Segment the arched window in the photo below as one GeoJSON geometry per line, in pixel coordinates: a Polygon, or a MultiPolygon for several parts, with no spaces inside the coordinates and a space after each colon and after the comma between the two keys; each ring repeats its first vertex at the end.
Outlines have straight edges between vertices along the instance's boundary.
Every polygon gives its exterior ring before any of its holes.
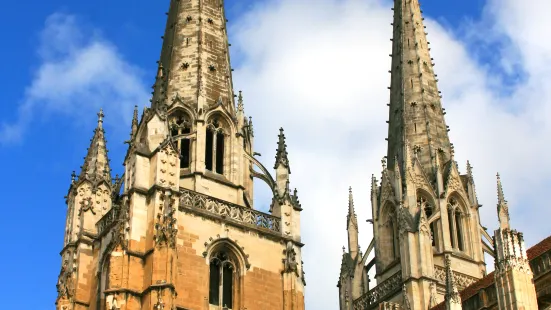
{"type": "MultiPolygon", "coordinates": [[[[427,219],[429,219],[436,213],[436,209],[434,205],[428,200],[423,196],[418,194],[417,202],[419,209],[424,211],[427,219]]],[[[439,220],[430,222],[430,229],[432,242],[432,246],[438,248],[439,246],[439,236],[438,232],[439,220]]]]}
{"type": "Polygon", "coordinates": [[[234,260],[230,258],[228,252],[222,251],[215,254],[210,260],[209,295],[209,304],[217,306],[232,309],[234,304],[234,288],[236,284],[235,277],[237,270],[234,260]]]}
{"type": "Polygon", "coordinates": [[[387,263],[391,263],[399,257],[399,246],[396,215],[394,210],[394,206],[389,203],[384,207],[380,225],[381,251],[382,259],[387,263]]]}
{"type": "Polygon", "coordinates": [[[220,174],[224,174],[224,166],[225,144],[225,134],[220,122],[217,118],[213,118],[207,125],[206,134],[205,159],[205,163],[206,169],[220,174]]]}
{"type": "Polygon", "coordinates": [[[189,168],[191,160],[191,141],[189,137],[184,137],[178,138],[182,135],[186,135],[191,133],[191,123],[190,119],[186,114],[182,113],[177,113],[171,117],[169,123],[171,134],[171,136],[177,139],[177,147],[180,153],[180,168],[189,168]]]}
{"type": "Polygon", "coordinates": [[[465,234],[466,232],[464,228],[464,214],[461,207],[459,201],[453,197],[449,199],[448,206],[449,227],[450,231],[450,236],[452,248],[462,251],[466,251],[465,244],[465,234]]]}

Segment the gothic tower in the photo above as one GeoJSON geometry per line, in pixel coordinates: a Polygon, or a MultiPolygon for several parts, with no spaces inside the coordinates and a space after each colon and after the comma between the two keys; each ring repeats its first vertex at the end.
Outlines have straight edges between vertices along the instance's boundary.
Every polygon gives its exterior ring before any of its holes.
{"type": "Polygon", "coordinates": [[[354,296],[354,300],[368,309],[377,304],[386,309],[392,309],[398,304],[409,310],[425,310],[443,301],[446,294],[447,273],[452,275],[462,286],[455,288],[460,290],[485,275],[484,250],[490,252],[491,248],[482,241],[482,237],[489,238],[480,225],[479,209],[471,167],[467,162],[467,174],[461,175],[454,159],[454,149],[449,138],[435,72],[426,31],[418,0],[394,0],[394,10],[391,64],[391,74],[387,147],[387,154],[382,161],[382,176],[380,183],[372,177],[372,219],[374,239],[364,256],[369,255],[372,248],[375,252],[375,260],[366,265],[368,271],[374,264],[377,286],[361,296],[354,296]]]}
{"type": "Polygon", "coordinates": [[[296,189],[291,193],[289,186],[290,168],[283,129],[280,129],[275,166],[275,177],[255,158],[253,122],[245,117],[243,96],[234,94],[229,56],[227,30],[222,0],[171,0],[160,58],[150,106],[138,118],[138,111],[134,111],[128,150],[124,160],[124,175],[112,181],[102,125],[103,113],[99,114],[98,125],[81,173],[73,178],[68,197],[67,228],[62,256],[63,266],[58,282],[57,309],[119,309],[123,310],[162,309],[218,310],[227,309],[263,310],[267,309],[304,310],[304,275],[301,251],[300,216],[301,208],[296,189]],[[274,193],[269,214],[253,209],[253,177],[265,181],[274,193]]]}

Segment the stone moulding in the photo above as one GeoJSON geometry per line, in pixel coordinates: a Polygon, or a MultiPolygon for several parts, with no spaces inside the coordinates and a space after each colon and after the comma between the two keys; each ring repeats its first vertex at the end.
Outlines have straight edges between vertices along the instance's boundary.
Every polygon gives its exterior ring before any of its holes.
{"type": "Polygon", "coordinates": [[[378,285],[357,299],[353,301],[353,310],[364,310],[376,305],[384,300],[388,296],[400,291],[402,288],[402,275],[400,270],[386,280],[382,282],[378,285]]]}
{"type": "MultiPolygon", "coordinates": [[[[454,280],[455,284],[458,289],[458,290],[462,290],[477,281],[478,281],[478,279],[455,271],[453,271],[454,280]]],[[[434,277],[440,284],[445,285],[446,277],[446,272],[444,267],[436,266],[434,268],[434,277]]]]}
{"type": "Polygon", "coordinates": [[[266,230],[280,234],[281,233],[280,224],[280,218],[261,212],[214,198],[189,190],[181,188],[180,191],[181,195],[179,209],[198,209],[204,212],[207,212],[218,217],[256,228],[266,230]]]}

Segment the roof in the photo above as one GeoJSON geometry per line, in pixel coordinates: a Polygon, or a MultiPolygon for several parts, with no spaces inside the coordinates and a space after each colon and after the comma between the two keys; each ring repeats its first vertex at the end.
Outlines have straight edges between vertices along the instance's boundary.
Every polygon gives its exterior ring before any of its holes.
{"type": "MultiPolygon", "coordinates": [[[[465,301],[477,294],[482,289],[484,289],[494,284],[494,272],[490,273],[476,282],[467,287],[460,292],[461,300],[465,301]]],[[[548,251],[551,250],[551,236],[549,236],[527,250],[527,256],[529,261],[534,259],[548,251]]],[[[445,302],[442,302],[429,310],[445,310],[446,308],[445,302]]]]}

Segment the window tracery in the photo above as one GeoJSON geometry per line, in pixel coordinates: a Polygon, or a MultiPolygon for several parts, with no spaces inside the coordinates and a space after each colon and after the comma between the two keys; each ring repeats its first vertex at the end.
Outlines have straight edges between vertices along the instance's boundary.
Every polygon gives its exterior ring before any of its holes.
{"type": "Polygon", "coordinates": [[[224,307],[224,309],[232,309],[235,302],[234,298],[235,294],[236,278],[238,274],[238,270],[235,259],[233,259],[230,253],[226,251],[221,251],[213,255],[210,261],[209,290],[209,304],[220,307],[224,307]]]}
{"type": "MultiPolygon", "coordinates": [[[[421,195],[418,195],[417,201],[417,205],[419,209],[425,212],[426,218],[430,220],[431,217],[435,214],[437,210],[433,203],[421,195]]],[[[440,244],[439,239],[439,227],[440,225],[439,220],[436,220],[429,223],[430,230],[432,242],[433,247],[439,248],[440,244]]]]}
{"type": "Polygon", "coordinates": [[[448,215],[449,219],[450,239],[453,248],[462,251],[466,251],[465,242],[466,238],[465,223],[465,215],[463,211],[460,203],[455,197],[451,197],[448,202],[448,215]]]}
{"type": "Polygon", "coordinates": [[[210,171],[215,172],[219,174],[224,174],[225,141],[226,133],[221,121],[218,117],[214,117],[208,122],[206,132],[205,155],[205,168],[210,171]]]}
{"type": "Polygon", "coordinates": [[[384,209],[381,225],[381,235],[383,248],[381,250],[383,256],[387,258],[388,262],[392,262],[399,257],[398,225],[396,214],[394,210],[394,206],[392,204],[388,204],[384,209]]]}
{"type": "Polygon", "coordinates": [[[172,137],[176,139],[176,145],[179,150],[180,160],[180,168],[189,168],[191,161],[191,138],[184,136],[191,133],[192,125],[190,118],[187,114],[183,113],[176,113],[169,118],[169,123],[170,133],[172,137]]]}

